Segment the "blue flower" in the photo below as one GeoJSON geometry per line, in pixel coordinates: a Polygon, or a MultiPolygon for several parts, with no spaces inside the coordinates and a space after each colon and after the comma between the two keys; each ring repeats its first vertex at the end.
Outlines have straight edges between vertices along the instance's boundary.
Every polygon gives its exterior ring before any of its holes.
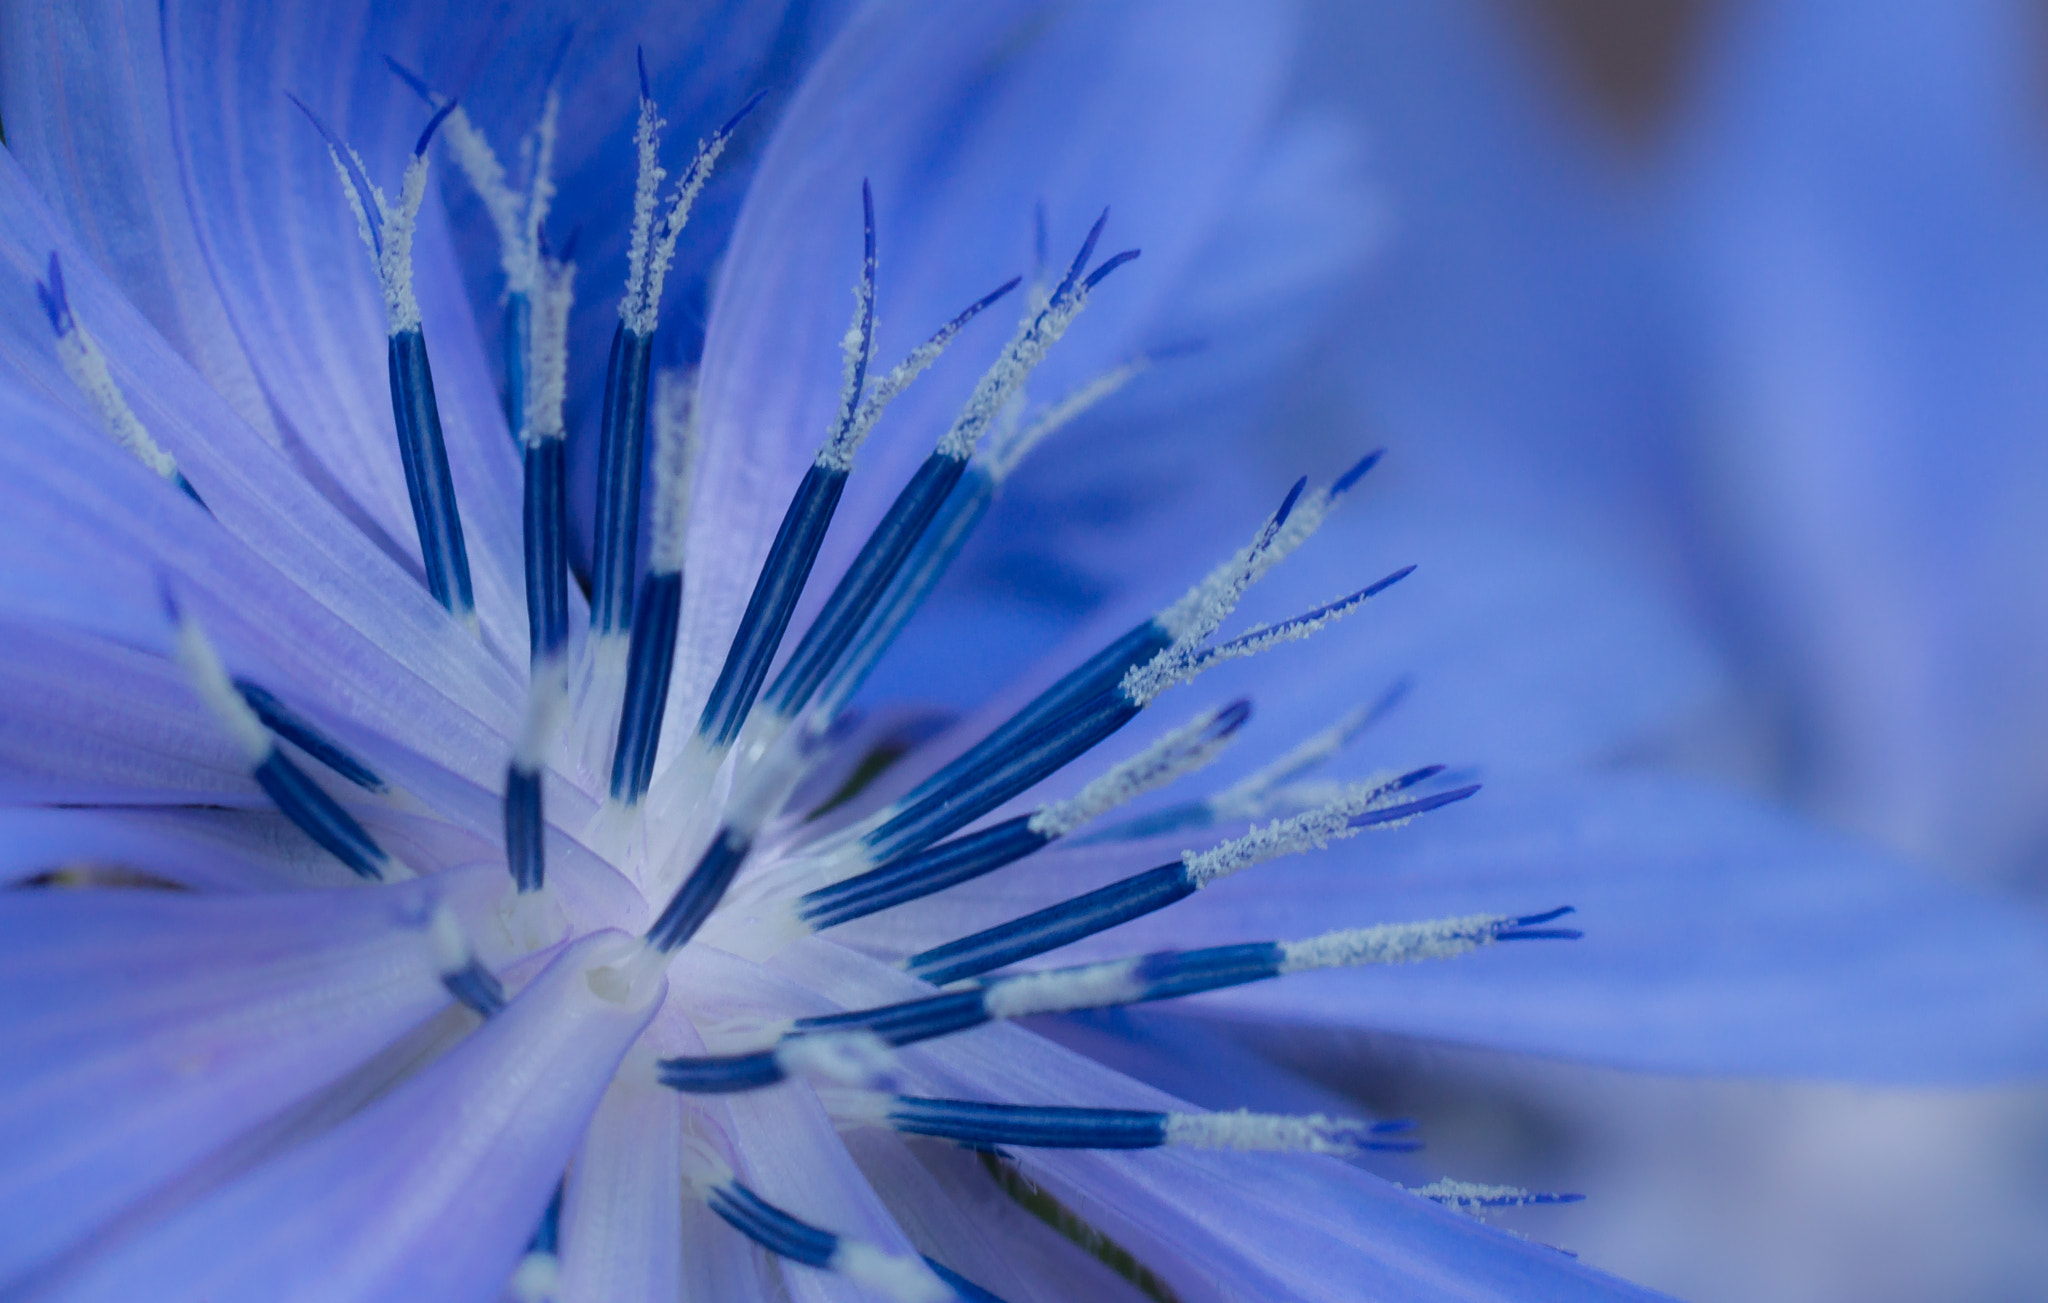
{"type": "Polygon", "coordinates": [[[1374,238],[1378,213],[1330,126],[1283,111],[1289,24],[1265,5],[872,5],[849,15],[792,88],[777,80],[818,41],[798,15],[666,16],[633,81],[634,9],[541,13],[480,31],[346,6],[265,13],[110,2],[10,12],[0,179],[1,355],[5,858],[0,1071],[0,1279],[57,1297],[618,1298],[887,1297],[1638,1297],[1640,1292],[1456,1213],[1547,1197],[1444,1179],[1407,1192],[1349,1161],[1405,1143],[1388,1121],[1193,1108],[1149,1081],[1179,1071],[1259,1105],[1274,1073],[1214,1029],[1366,1026],[1645,1067],[1934,1078],[2039,1070],[2041,937],[1767,813],[1678,784],[1578,772],[1698,698],[1712,672],[1677,622],[1555,551],[1508,554],[1374,489],[1373,457],[1268,484],[1239,430],[1374,238]],[[1374,777],[1327,765],[1369,726],[1380,753],[1418,759],[1374,777]],[[1195,1031],[1179,1041],[1113,1011],[1180,997],[1195,1031]],[[1451,563],[1439,597],[1396,582],[1408,547],[1451,563]],[[729,240],[685,241],[722,202],[738,205],[729,240]],[[1485,762],[1486,800],[1431,757],[1485,762]],[[1568,902],[1600,920],[1584,942],[1560,919],[1568,902]],[[773,130],[744,116],[761,81],[773,130]]]}

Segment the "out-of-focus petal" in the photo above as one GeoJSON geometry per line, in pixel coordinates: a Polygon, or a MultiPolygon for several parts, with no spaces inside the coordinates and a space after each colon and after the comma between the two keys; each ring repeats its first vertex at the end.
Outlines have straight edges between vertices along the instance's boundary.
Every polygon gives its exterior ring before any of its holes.
{"type": "Polygon", "coordinates": [[[258,1127],[363,1062],[447,1002],[424,926],[428,902],[438,899],[474,912],[500,888],[492,876],[466,875],[400,886],[287,895],[204,898],[158,891],[14,891],[0,894],[5,1037],[9,1050],[0,1073],[0,1130],[9,1159],[0,1195],[13,1234],[0,1241],[0,1279],[11,1278],[63,1251],[103,1221],[247,1130],[258,1127]]]}
{"type": "MultiPolygon", "coordinates": [[[[2048,932],[2027,918],[1843,838],[1818,831],[1756,802],[1669,778],[1613,777],[1498,782],[1464,804],[1397,829],[1248,870],[1162,912],[1055,954],[1057,962],[1150,950],[1313,935],[1333,928],[1481,913],[1530,913],[1573,904],[1582,941],[1508,943],[1444,963],[1291,976],[1205,997],[1192,1006],[1220,1017],[1370,1029],[1665,1072],[1843,1078],[1902,1084],[1976,1083],[2035,1077],[2048,1067],[2048,932]]],[[[1029,886],[1021,873],[999,880],[1032,908],[1064,889],[1050,858],[1029,886]]]]}
{"type": "Polygon", "coordinates": [[[2038,668],[2048,650],[2048,609],[2038,575],[2048,548],[2048,518],[2034,506],[2048,489],[2048,340],[2037,327],[2048,307],[2048,173],[2039,150],[2037,16],[2016,4],[1885,5],[1851,17],[1821,3],[1741,10],[1714,62],[1679,182],[1686,270],[1702,316],[1713,403],[1696,463],[1713,576],[1750,675],[1790,699],[1779,738],[1792,780],[1832,815],[1906,850],[1997,877],[2036,882],[2048,836],[2048,773],[2040,762],[2048,699],[2038,668]]]}
{"type": "Polygon", "coordinates": [[[616,1005],[593,993],[587,973],[626,940],[620,934],[600,932],[566,949],[507,1007],[435,1064],[335,1129],[258,1167],[205,1200],[90,1263],[67,1292],[77,1298],[273,1299],[315,1279],[327,1299],[497,1299],[619,1062],[659,1005],[659,989],[644,1003],[616,1005]]]}

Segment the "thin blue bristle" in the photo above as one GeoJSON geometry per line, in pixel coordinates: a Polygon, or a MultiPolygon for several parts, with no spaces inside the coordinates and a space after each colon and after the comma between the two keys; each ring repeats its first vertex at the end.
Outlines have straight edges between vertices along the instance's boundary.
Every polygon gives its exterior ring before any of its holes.
{"type": "Polygon", "coordinates": [[[430,142],[442,123],[457,105],[457,101],[451,98],[436,111],[422,132],[415,146],[413,153],[415,158],[423,156],[430,142]]]}
{"type": "Polygon", "coordinates": [[[289,92],[285,92],[286,98],[299,108],[333,152],[355,190],[366,217],[374,250],[380,258],[383,251],[378,207],[373,187],[358,165],[353,154],[340,139],[309,106],[289,92]]]}

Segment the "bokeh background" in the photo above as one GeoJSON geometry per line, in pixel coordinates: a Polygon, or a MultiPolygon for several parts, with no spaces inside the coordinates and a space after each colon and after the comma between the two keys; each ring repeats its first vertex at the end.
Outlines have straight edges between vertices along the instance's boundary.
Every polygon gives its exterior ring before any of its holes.
{"type": "MultiPolygon", "coordinates": [[[[1674,767],[1761,794],[2031,912],[2048,909],[2048,223],[2048,8],[2030,3],[1833,3],[1786,0],[1457,0],[1428,5],[1337,1],[1312,7],[1300,96],[1356,127],[1389,216],[1356,302],[1296,388],[1275,456],[1294,462],[1362,424],[1397,451],[1385,470],[1395,491],[1562,541],[1680,604],[1721,662],[1722,687],[1685,727],[1607,765],[1674,767]]],[[[1590,1194],[1586,1204],[1501,1220],[1634,1280],[1701,1300],[2018,1300],[2048,1296],[2048,1099],[2035,1087],[1923,1093],[1814,1084],[1667,1080],[1381,1040],[1267,1048],[1326,1085],[1421,1119],[1445,1169],[1590,1194]]]]}

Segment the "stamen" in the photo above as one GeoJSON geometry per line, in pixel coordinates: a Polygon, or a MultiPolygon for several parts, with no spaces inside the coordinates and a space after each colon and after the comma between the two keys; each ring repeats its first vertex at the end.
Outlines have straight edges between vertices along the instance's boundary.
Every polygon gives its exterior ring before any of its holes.
{"type": "Polygon", "coordinates": [[[542,778],[548,758],[559,736],[566,702],[565,672],[559,660],[542,660],[533,665],[526,713],[520,740],[507,769],[504,817],[507,859],[517,890],[522,894],[540,891],[545,884],[545,822],[542,778]]]}
{"type": "MultiPolygon", "coordinates": [[[[1292,942],[1257,942],[1154,954],[993,979],[976,986],[882,1007],[795,1020],[786,1036],[866,1029],[896,1048],[966,1030],[992,1021],[1142,1003],[1211,991],[1318,968],[1387,965],[1455,957],[1496,942],[1533,939],[1577,939],[1579,931],[1538,926],[1572,911],[1567,907],[1528,917],[1484,915],[1342,930],[1292,942]]],[[[725,1091],[770,1085],[785,1079],[773,1048],[743,1054],[670,1058],[657,1063],[659,1080],[680,1092],[725,1091]],[[744,1078],[747,1086],[727,1084],[744,1078]]]]}
{"type": "Polygon", "coordinates": [[[664,212],[659,210],[658,191],[667,174],[658,161],[660,133],[665,125],[648,90],[643,53],[636,147],[638,158],[627,279],[609,359],[601,419],[591,603],[592,636],[577,715],[587,726],[583,756],[586,768],[596,772],[613,751],[614,723],[628,665],[640,507],[649,376],[663,284],[689,210],[735,130],[763,97],[759,92],[699,146],[664,212]]]}
{"type": "Polygon", "coordinates": [[[145,466],[179,488],[203,508],[207,506],[178,468],[175,458],[154,441],[113,380],[104,354],[96,341],[76,319],[69,304],[62,277],[59,255],[53,251],[50,256],[47,281],[37,281],[38,296],[55,334],[58,356],[67,376],[92,407],[109,436],[145,466]]]}
{"type": "Polygon", "coordinates": [[[610,800],[629,809],[638,806],[650,783],[667,704],[682,600],[684,540],[697,451],[690,405],[690,381],[681,371],[664,370],[657,379],[655,413],[656,444],[654,534],[649,568],[636,609],[618,739],[611,769],[610,800]]]}
{"type": "Polygon", "coordinates": [[[1337,798],[1329,783],[1294,785],[1290,781],[1318,768],[1385,716],[1408,694],[1411,684],[1403,678],[1372,703],[1353,709],[1332,726],[1311,736],[1263,768],[1221,792],[1193,801],[1177,804],[1121,822],[1073,841],[1074,846],[1121,840],[1136,840],[1220,823],[1254,819],[1275,813],[1296,812],[1337,798]]]}
{"type": "Polygon", "coordinates": [[[1134,628],[1035,699],[995,731],[890,806],[844,834],[819,855],[858,855],[871,863],[915,852],[958,830],[1055,771],[1128,723],[1147,704],[1130,697],[1123,688],[1135,672],[1167,656],[1192,656],[1232,609],[1290,516],[1306,485],[1299,481],[1249,545],[1151,620],[1134,628]],[[849,852],[844,846],[858,839],[860,849],[849,852]]]}
{"type": "Polygon", "coordinates": [[[782,806],[808,767],[809,759],[823,739],[822,722],[814,718],[799,730],[793,743],[777,747],[765,761],[739,780],[719,830],[646,935],[646,947],[663,955],[673,953],[690,939],[717,907],[751,851],[756,834],[769,817],[782,806]]]}
{"type": "Polygon", "coordinates": [[[909,958],[904,967],[938,986],[1026,959],[1162,909],[1232,873],[1283,856],[1321,847],[1373,827],[1392,827],[1433,809],[1465,799],[1479,789],[1471,786],[1398,803],[1390,798],[1441,772],[1442,766],[1430,766],[1381,784],[1361,784],[1330,805],[1262,828],[1202,853],[1187,852],[1179,863],[1169,863],[909,958]]]}
{"type": "MultiPolygon", "coordinates": [[[[504,167],[486,137],[457,105],[449,113],[441,136],[484,207],[497,236],[506,289],[503,349],[507,378],[506,409],[509,430],[519,440],[526,420],[532,300],[543,288],[541,230],[556,190],[551,173],[561,103],[553,81],[570,38],[565,32],[546,79],[541,116],[535,130],[521,143],[529,186],[524,195],[510,185],[504,167]]],[[[434,92],[422,78],[386,55],[385,64],[435,110],[448,106],[451,100],[434,92]]]]}
{"type": "Polygon", "coordinates": [[[412,247],[417,218],[425,193],[426,147],[455,106],[450,100],[435,113],[420,136],[404,174],[398,202],[388,204],[382,191],[369,181],[360,158],[345,146],[303,102],[291,97],[326,142],[365,243],[377,266],[387,322],[387,360],[396,430],[428,586],[437,601],[472,628],[476,623],[473,593],[464,540],[413,283],[412,247]]]}
{"type": "Polygon", "coordinates": [[[1309,1152],[1348,1157],[1369,1151],[1417,1149],[1413,1140],[1387,1139],[1381,1125],[1354,1119],[1333,1119],[1320,1114],[1303,1117],[1249,1112],[1197,1113],[989,1103],[826,1089],[819,1092],[822,1101],[837,1121],[885,1125],[898,1132],[950,1140],[973,1147],[1140,1149],[1167,1147],[1253,1151],[1309,1152]]]}
{"type": "Polygon", "coordinates": [[[874,255],[871,200],[865,182],[863,193],[868,251],[856,297],[855,321],[846,338],[846,376],[836,423],[792,500],[759,576],[719,677],[701,714],[697,730],[707,760],[733,745],[746,722],[808,578],[846,482],[854,456],[890,401],[936,360],[966,324],[1016,286],[1014,279],[967,307],[883,378],[863,402],[860,390],[871,354],[874,255]]]}
{"type": "Polygon", "coordinates": [[[684,1181],[718,1216],[755,1243],[778,1256],[815,1269],[832,1272],[903,1303],[943,1303],[953,1292],[920,1259],[890,1255],[875,1246],[816,1227],[767,1202],[734,1175],[728,1165],[701,1142],[684,1138],[684,1181]]]}
{"type": "Polygon", "coordinates": [[[270,732],[292,743],[338,776],[375,795],[388,791],[388,785],[370,768],[261,686],[245,678],[234,679],[234,687],[270,732]]]}
{"type": "Polygon", "coordinates": [[[452,910],[444,903],[435,907],[429,924],[439,975],[444,986],[454,998],[487,1020],[505,1007],[506,999],[502,985],[477,956],[468,936],[452,910]]]}
{"type": "Polygon", "coordinates": [[[252,776],[287,818],[356,873],[371,880],[398,880],[413,877],[409,868],[382,850],[368,832],[281,750],[227,672],[213,646],[196,620],[183,613],[167,581],[160,581],[160,598],[177,634],[177,655],[197,695],[243,752],[252,776]]]}
{"type": "Polygon", "coordinates": [[[1035,812],[906,857],[843,882],[812,891],[798,903],[799,915],[819,930],[929,895],[985,874],[1032,853],[1104,813],[1214,761],[1250,716],[1250,703],[1242,700],[1201,714],[1087,785],[1072,799],[1044,804],[1035,812]]]}
{"type": "Polygon", "coordinates": [[[771,687],[767,700],[782,723],[795,718],[807,705],[849,647],[964,472],[982,434],[1086,304],[1089,292],[1102,276],[1136,253],[1113,257],[1085,281],[1078,280],[1107,216],[1106,212],[1087,238],[1066,280],[1046,308],[1028,318],[979,382],[952,426],[888,510],[771,687]]]}
{"type": "Polygon", "coordinates": [[[1583,1201],[1583,1194],[1533,1192],[1514,1186],[1478,1184],[1445,1178],[1421,1187],[1410,1187],[1409,1192],[1475,1217],[1488,1210],[1516,1206],[1568,1204],[1583,1201]]]}
{"type": "Polygon", "coordinates": [[[521,368],[530,391],[521,400],[527,423],[521,433],[524,464],[523,537],[531,663],[561,658],[568,640],[567,531],[564,406],[567,357],[566,339],[573,298],[574,265],[542,260],[527,330],[531,364],[521,368]]]}

